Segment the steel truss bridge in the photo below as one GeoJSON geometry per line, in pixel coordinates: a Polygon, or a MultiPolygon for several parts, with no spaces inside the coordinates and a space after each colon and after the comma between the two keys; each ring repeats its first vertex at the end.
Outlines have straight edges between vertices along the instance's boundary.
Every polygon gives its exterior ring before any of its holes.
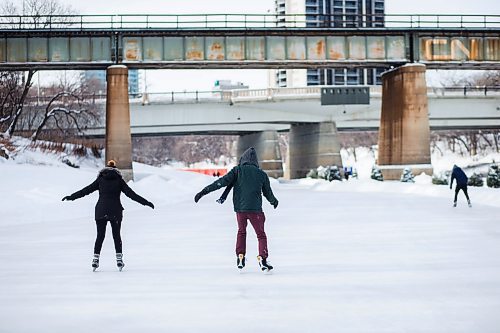
{"type": "Polygon", "coordinates": [[[431,69],[500,69],[500,15],[391,15],[333,16],[289,15],[212,14],[208,15],[136,15],[0,16],[0,70],[55,69],[103,69],[114,64],[123,64],[130,68],[147,69],[176,68],[288,68],[389,67],[416,62],[424,64],[431,69]]]}

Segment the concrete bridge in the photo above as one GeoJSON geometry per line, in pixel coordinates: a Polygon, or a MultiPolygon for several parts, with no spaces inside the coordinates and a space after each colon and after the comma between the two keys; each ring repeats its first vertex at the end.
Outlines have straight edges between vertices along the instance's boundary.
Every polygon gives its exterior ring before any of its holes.
{"type": "MultiPolygon", "coordinates": [[[[351,131],[378,130],[380,125],[382,101],[382,86],[370,86],[370,105],[335,105],[321,106],[320,101],[321,89],[335,89],[335,87],[310,86],[298,88],[279,88],[200,92],[155,93],[147,94],[138,99],[130,99],[131,131],[132,136],[151,136],[197,134],[243,135],[266,130],[289,131],[292,124],[335,122],[338,131],[351,131]]],[[[500,87],[448,87],[448,88],[427,88],[430,129],[500,129],[500,87]]],[[[86,130],[85,135],[92,137],[105,137],[105,123],[102,126],[86,130]]],[[[353,85],[352,89],[359,89],[353,85]]]]}

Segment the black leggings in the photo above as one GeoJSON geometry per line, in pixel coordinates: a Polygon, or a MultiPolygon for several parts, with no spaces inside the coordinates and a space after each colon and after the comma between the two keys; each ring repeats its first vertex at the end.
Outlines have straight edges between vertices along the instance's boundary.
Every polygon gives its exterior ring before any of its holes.
{"type": "Polygon", "coordinates": [[[457,200],[457,197],[460,190],[462,190],[464,193],[468,201],[470,201],[467,190],[467,185],[460,185],[462,186],[457,185],[455,189],[455,193],[454,202],[458,201],[457,200]]]}
{"type": "Polygon", "coordinates": [[[105,237],[107,222],[109,221],[111,225],[112,229],[112,234],[113,236],[116,253],[122,253],[122,243],[120,234],[121,224],[121,219],[111,219],[113,220],[105,219],[96,220],[97,231],[97,235],[94,248],[94,254],[100,254],[103,242],[105,237]]]}

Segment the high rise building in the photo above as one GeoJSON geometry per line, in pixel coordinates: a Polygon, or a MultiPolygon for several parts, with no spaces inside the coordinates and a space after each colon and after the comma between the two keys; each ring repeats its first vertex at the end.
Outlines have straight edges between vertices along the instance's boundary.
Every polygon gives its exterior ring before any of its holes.
{"type": "MultiPolygon", "coordinates": [[[[286,26],[286,20],[284,14],[296,14],[300,12],[305,13],[305,27],[312,27],[350,28],[363,27],[384,27],[385,0],[275,0],[276,13],[280,25],[286,26]]],[[[381,84],[380,75],[386,69],[382,68],[363,69],[353,68],[343,68],[339,69],[319,69],[297,70],[277,70],[275,83],[278,87],[295,86],[301,81],[296,78],[300,75],[295,71],[306,72],[304,80],[308,85],[370,85],[381,84]]]]}
{"type": "MultiPolygon", "coordinates": [[[[81,72],[81,80],[90,83],[96,92],[101,91],[101,93],[104,93],[106,88],[106,71],[102,70],[89,70],[81,72]]],[[[140,94],[139,83],[139,71],[136,69],[130,69],[128,75],[128,85],[129,95],[132,96],[140,94]]]]}

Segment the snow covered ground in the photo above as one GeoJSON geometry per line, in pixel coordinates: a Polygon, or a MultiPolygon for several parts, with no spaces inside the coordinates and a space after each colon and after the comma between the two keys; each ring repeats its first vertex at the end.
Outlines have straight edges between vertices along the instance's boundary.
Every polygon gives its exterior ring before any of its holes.
{"type": "Polygon", "coordinates": [[[220,192],[208,195],[195,205],[193,195],[215,179],[203,175],[135,164],[136,181],[130,185],[138,193],[155,203],[155,211],[122,197],[125,208],[122,233],[126,267],[122,273],[116,269],[110,228],[104,244],[100,269],[94,274],[90,267],[95,231],[93,213],[96,194],[71,202],[62,202],[61,198],[92,182],[99,169],[90,163],[77,170],[56,162],[45,161],[43,165],[21,164],[0,159],[1,188],[0,251],[0,332],[347,332],[500,332],[500,202],[498,189],[470,188],[473,207],[468,208],[462,195],[457,208],[452,207],[452,193],[447,186],[431,185],[428,178],[420,177],[418,183],[378,182],[367,179],[330,183],[318,180],[272,181],[272,187],[280,203],[276,210],[264,202],[271,263],[276,267],[274,275],[264,275],[257,270],[257,246],[253,229],[248,230],[248,263],[243,274],[237,272],[234,250],[236,224],[230,201],[221,206],[215,202],[220,192]]]}

